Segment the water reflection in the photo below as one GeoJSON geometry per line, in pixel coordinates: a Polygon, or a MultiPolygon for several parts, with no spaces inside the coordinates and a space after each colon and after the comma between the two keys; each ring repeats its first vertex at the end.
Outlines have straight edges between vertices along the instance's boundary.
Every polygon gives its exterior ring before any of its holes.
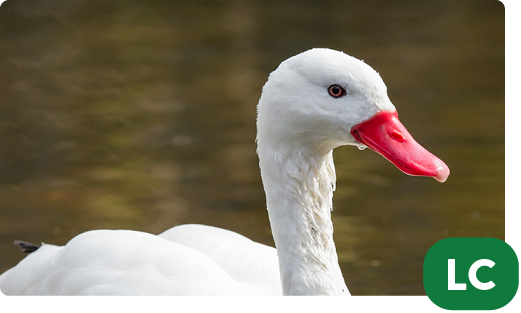
{"type": "Polygon", "coordinates": [[[95,228],[127,228],[158,233],[174,225],[184,223],[203,223],[233,230],[259,241],[273,246],[255,152],[255,106],[267,76],[283,59],[312,47],[332,47],[363,59],[380,72],[389,87],[390,98],[399,109],[401,120],[420,143],[444,160],[453,173],[444,185],[431,179],[407,177],[373,152],[343,146],[335,151],[338,185],[334,200],[335,238],[344,275],[352,294],[424,294],[422,283],[422,260],[430,245],[447,236],[489,236],[504,239],[504,12],[499,1],[323,1],[319,2],[275,1],[192,1],[188,2],[7,0],[0,9],[0,93],[2,100],[0,111],[0,223],[0,272],[10,267],[23,257],[11,244],[14,239],[62,244],[78,233],[95,228]]]}

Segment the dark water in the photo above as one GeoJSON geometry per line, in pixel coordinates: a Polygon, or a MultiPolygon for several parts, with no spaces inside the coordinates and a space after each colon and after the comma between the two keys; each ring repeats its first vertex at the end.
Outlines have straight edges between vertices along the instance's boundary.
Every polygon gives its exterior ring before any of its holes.
{"type": "Polygon", "coordinates": [[[125,228],[158,233],[180,223],[202,223],[231,229],[259,241],[273,246],[255,151],[255,106],[267,76],[284,59],[312,47],[331,47],[365,60],[381,74],[403,122],[418,142],[449,164],[452,174],[444,185],[432,179],[407,176],[372,151],[343,146],[335,151],[338,181],[333,214],[336,241],[343,273],[350,291],[356,295],[424,295],[422,280],[423,257],[432,244],[448,236],[488,236],[504,239],[504,9],[499,0],[306,1],[251,1],[7,0],[0,9],[0,273],[14,265],[24,256],[11,245],[13,239],[63,244],[78,233],[94,228],[125,228]]]}

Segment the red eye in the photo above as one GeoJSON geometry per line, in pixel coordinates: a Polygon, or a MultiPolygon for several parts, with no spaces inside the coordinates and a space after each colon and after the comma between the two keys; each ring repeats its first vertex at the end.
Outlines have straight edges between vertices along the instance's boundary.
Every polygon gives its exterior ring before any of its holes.
{"type": "Polygon", "coordinates": [[[335,98],[337,98],[345,95],[346,93],[344,89],[338,85],[335,84],[328,87],[328,91],[331,96],[335,98]]]}

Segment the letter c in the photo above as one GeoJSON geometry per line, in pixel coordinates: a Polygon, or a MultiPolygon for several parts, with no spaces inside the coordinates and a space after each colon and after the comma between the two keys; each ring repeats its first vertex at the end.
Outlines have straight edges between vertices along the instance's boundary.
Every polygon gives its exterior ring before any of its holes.
{"type": "Polygon", "coordinates": [[[491,281],[484,283],[478,280],[476,275],[477,271],[480,267],[486,266],[490,268],[492,268],[495,264],[494,262],[488,259],[480,259],[473,263],[470,268],[468,273],[469,279],[472,285],[476,288],[482,290],[488,290],[494,287],[495,283],[491,281]]]}

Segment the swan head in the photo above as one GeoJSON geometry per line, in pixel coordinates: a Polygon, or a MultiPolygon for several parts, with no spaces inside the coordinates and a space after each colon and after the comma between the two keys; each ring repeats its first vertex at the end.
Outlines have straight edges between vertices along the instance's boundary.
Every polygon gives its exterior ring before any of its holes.
{"type": "Polygon", "coordinates": [[[258,132],[257,137],[259,157],[264,149],[274,149],[274,145],[286,150],[306,148],[326,153],[341,145],[354,145],[360,147],[368,147],[385,157],[406,174],[418,176],[430,176],[441,182],[446,180],[450,172],[445,163],[419,145],[412,137],[398,119],[398,115],[387,94],[387,87],[378,73],[367,64],[342,52],[329,49],[315,48],[287,59],[272,73],[264,86],[257,109],[258,113],[257,124],[258,132]]]}

